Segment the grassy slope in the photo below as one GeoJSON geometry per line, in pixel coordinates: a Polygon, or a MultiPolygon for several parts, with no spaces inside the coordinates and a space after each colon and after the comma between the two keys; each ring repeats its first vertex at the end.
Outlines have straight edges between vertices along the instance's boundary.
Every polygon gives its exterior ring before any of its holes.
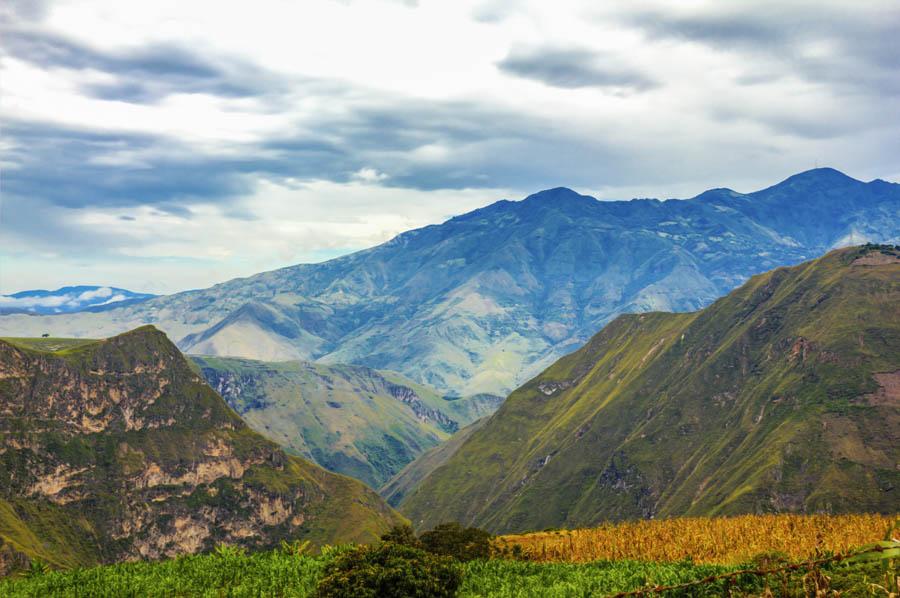
{"type": "Polygon", "coordinates": [[[0,341],[4,341],[23,349],[45,352],[55,353],[59,355],[63,355],[68,351],[98,343],[99,341],[91,339],[65,338],[55,338],[51,337],[31,338],[0,337],[0,341]]]}
{"type": "Polygon", "coordinates": [[[386,499],[390,505],[395,506],[399,504],[408,493],[433,471],[448,461],[470,436],[484,425],[489,418],[485,417],[470,424],[456,433],[445,442],[427,451],[406,466],[379,489],[380,495],[386,499]]]}
{"type": "Polygon", "coordinates": [[[472,397],[448,400],[426,387],[415,383],[394,372],[381,372],[359,366],[318,364],[299,361],[267,362],[235,358],[196,356],[191,360],[200,367],[209,382],[221,390],[223,395],[251,427],[295,454],[310,459],[331,470],[355,477],[377,488],[420,454],[446,440],[454,430],[493,410],[499,403],[499,397],[472,397]],[[395,396],[400,391],[413,393],[420,407],[416,409],[395,396]],[[423,409],[432,410],[432,414],[423,416],[423,409]]]}
{"type": "MultiPolygon", "coordinates": [[[[122,494],[131,476],[140,474],[149,462],[181,472],[188,464],[204,459],[209,446],[224,443],[237,459],[255,461],[262,455],[270,456],[250,467],[240,478],[222,477],[184,492],[156,495],[152,504],[188,514],[206,509],[219,509],[220,516],[246,517],[243,493],[254,491],[302,497],[305,522],[298,528],[269,527],[266,538],[254,538],[269,545],[281,537],[304,537],[319,545],[336,541],[370,541],[391,525],[403,520],[374,493],[358,481],[326,471],[300,458],[287,456],[274,444],[248,428],[212,389],[196,377],[196,372],[164,335],[149,326],[103,341],[66,343],[57,339],[5,339],[0,346],[7,360],[1,366],[14,376],[1,381],[0,398],[12,405],[22,401],[15,384],[17,363],[47,368],[40,376],[28,370],[38,395],[67,390],[53,377],[64,372],[83,381],[82,390],[60,395],[58,401],[86,399],[103,377],[110,376],[130,392],[137,394],[158,384],[167,389],[150,405],[138,406],[145,421],[176,421],[132,430],[115,422],[100,433],[75,433],[59,420],[31,418],[29,409],[19,415],[1,417],[3,446],[28,446],[27,450],[0,450],[0,538],[13,549],[63,568],[117,559],[128,543],[110,538],[111,522],[128,517],[126,501],[143,501],[137,488],[122,494]],[[86,497],[62,504],[27,496],[22,484],[30,484],[31,471],[41,462],[61,464],[72,470],[87,468],[71,482],[86,497]],[[161,374],[140,375],[140,369],[166,363],[161,374]]],[[[169,512],[158,525],[165,526],[172,516],[169,512]]],[[[87,407],[74,404],[76,412],[87,407]]]]}
{"type": "Polygon", "coordinates": [[[439,468],[401,503],[401,510],[422,528],[450,519],[477,523],[497,531],[583,526],[601,521],[681,514],[708,515],[763,511],[886,511],[899,504],[896,433],[900,422],[896,401],[870,401],[861,397],[878,389],[873,373],[900,371],[900,263],[852,265],[865,249],[837,250],[818,260],[756,276],[739,289],[700,312],[684,314],[652,313],[617,318],[580,350],[564,358],[512,394],[496,414],[444,466],[439,468]]]}

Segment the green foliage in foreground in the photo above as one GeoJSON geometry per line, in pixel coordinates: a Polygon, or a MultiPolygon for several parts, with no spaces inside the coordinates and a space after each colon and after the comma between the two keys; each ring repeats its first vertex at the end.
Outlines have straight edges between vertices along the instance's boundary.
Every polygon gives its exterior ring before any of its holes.
{"type": "Polygon", "coordinates": [[[466,528],[455,522],[438,524],[434,529],[421,534],[419,539],[424,549],[431,553],[449,556],[460,561],[467,561],[479,559],[487,559],[491,554],[491,534],[483,530],[471,527],[466,528]]]}
{"type": "MultiPolygon", "coordinates": [[[[13,579],[0,580],[0,596],[13,598],[64,597],[170,597],[175,596],[224,597],[312,597],[327,568],[354,548],[348,547],[324,549],[322,556],[303,555],[289,549],[245,554],[238,550],[224,550],[212,554],[189,556],[157,563],[137,562],[60,572],[39,572],[13,579]]],[[[651,585],[668,585],[701,579],[709,575],[742,569],[738,566],[696,565],[689,563],[653,563],[632,561],[600,562],[585,564],[520,562],[497,559],[456,564],[462,574],[462,582],[457,595],[463,598],[481,596],[504,598],[539,596],[601,596],[651,585]]],[[[879,563],[860,563],[851,565],[836,565],[824,569],[833,589],[840,589],[844,596],[871,596],[873,583],[884,584],[885,571],[879,563]]],[[[732,589],[737,594],[759,595],[764,586],[760,579],[744,575],[732,589]]],[[[722,596],[726,582],[699,587],[693,593],[681,592],[679,596],[722,596]]],[[[802,596],[803,571],[790,577],[788,595],[802,596]]],[[[781,578],[769,578],[769,584],[778,594],[783,586],[781,578]]]]}
{"type": "Polygon", "coordinates": [[[413,547],[386,542],[376,546],[362,546],[342,553],[325,566],[324,575],[317,587],[316,598],[342,598],[352,596],[356,598],[451,598],[456,595],[461,580],[462,570],[452,558],[434,555],[413,547]]]}

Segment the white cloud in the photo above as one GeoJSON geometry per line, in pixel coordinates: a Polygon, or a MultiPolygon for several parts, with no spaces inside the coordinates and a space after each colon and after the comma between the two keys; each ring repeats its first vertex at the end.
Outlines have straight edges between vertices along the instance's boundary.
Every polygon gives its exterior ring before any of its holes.
{"type": "Polygon", "coordinates": [[[108,287],[101,287],[95,290],[85,291],[78,295],[73,302],[90,302],[95,299],[104,298],[109,298],[113,293],[112,289],[108,287]]]}
{"type": "Polygon", "coordinates": [[[361,181],[368,182],[377,182],[385,180],[389,178],[387,174],[370,167],[363,167],[354,173],[353,177],[361,181]]]}

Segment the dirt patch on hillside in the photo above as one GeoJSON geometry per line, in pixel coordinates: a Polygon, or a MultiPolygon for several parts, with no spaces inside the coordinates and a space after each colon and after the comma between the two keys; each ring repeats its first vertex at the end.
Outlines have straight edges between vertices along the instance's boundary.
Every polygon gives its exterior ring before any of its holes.
{"type": "Polygon", "coordinates": [[[853,266],[857,266],[861,265],[866,266],[874,266],[887,265],[896,263],[900,263],[900,257],[879,252],[871,252],[864,256],[856,259],[852,263],[853,266]]]}
{"type": "Polygon", "coordinates": [[[874,378],[880,387],[873,393],[864,396],[867,402],[872,405],[900,406],[900,370],[894,372],[878,373],[874,374],[874,378]]]}

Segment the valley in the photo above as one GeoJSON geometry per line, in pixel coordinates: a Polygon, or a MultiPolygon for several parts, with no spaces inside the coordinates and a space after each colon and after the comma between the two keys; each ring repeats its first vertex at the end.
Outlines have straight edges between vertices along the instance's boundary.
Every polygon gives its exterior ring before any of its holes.
{"type": "Polygon", "coordinates": [[[605,203],[558,188],[403,234],[385,245],[317,265],[297,266],[201,290],[58,315],[0,315],[0,343],[0,546],[0,592],[66,592],[75,576],[102,594],[123,582],[148,594],[195,593],[202,577],[222,591],[311,596],[336,579],[330,572],[348,559],[401,551],[420,573],[431,567],[420,539],[473,525],[492,547],[472,559],[442,561],[460,585],[455,595],[565,595],[569,588],[617,594],[650,582],[673,588],[703,586],[711,596],[729,586],[751,595],[770,586],[760,553],[779,553],[780,572],[809,567],[809,575],[781,579],[799,597],[812,575],[836,591],[857,590],[894,564],[900,428],[900,246],[875,243],[832,249],[857,235],[896,240],[900,195],[895,184],[861,183],[827,169],[799,175],[754,195],[715,189],[689,201],[605,203]],[[788,203],[838,215],[821,220],[770,210],[770,202],[788,203]],[[805,565],[826,539],[837,555],[805,565]],[[100,341],[98,332],[142,324],[100,341]]]}
{"type": "Polygon", "coordinates": [[[343,366],[294,361],[275,363],[233,358],[193,356],[192,360],[200,369],[205,379],[252,428],[292,453],[310,460],[329,470],[359,479],[376,489],[418,456],[445,441],[473,420],[493,413],[502,401],[502,397],[487,394],[461,398],[440,396],[437,392],[391,372],[381,372],[361,366],[343,366]]]}
{"type": "Polygon", "coordinates": [[[255,1],[9,0],[0,4],[0,598],[900,598],[900,4],[899,0],[643,1],[350,0],[255,1]]]}

